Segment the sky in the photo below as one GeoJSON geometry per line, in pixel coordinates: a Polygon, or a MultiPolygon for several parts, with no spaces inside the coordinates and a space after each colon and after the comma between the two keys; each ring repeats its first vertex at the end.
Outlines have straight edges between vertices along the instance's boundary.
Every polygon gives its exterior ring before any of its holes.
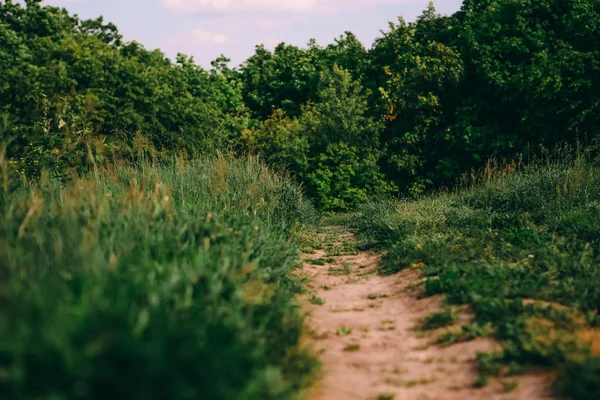
{"type": "MultiPolygon", "coordinates": [[[[368,49],[382,29],[387,29],[388,23],[402,16],[408,21],[414,20],[427,6],[429,0],[44,0],[45,4],[63,7],[83,18],[95,18],[102,15],[106,21],[115,23],[126,41],[134,40],[143,44],[148,49],[160,48],[167,56],[174,58],[179,52],[193,56],[197,63],[208,68],[211,61],[223,54],[232,60],[231,66],[237,66],[253,54],[256,45],[263,44],[271,50],[280,42],[304,47],[312,37],[321,45],[327,45],[346,31],[352,31],[368,49]]],[[[439,13],[450,14],[460,9],[462,0],[437,0],[433,2],[439,13]]]]}

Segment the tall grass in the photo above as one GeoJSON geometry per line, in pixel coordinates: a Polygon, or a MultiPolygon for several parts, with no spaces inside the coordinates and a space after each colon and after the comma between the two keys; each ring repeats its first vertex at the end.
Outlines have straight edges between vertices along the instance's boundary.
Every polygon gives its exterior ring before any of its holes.
{"type": "Polygon", "coordinates": [[[1,399],[294,399],[315,362],[298,347],[302,318],[291,299],[298,288],[289,276],[297,261],[296,231],[313,217],[312,205],[303,199],[300,189],[284,177],[272,173],[256,159],[232,159],[221,157],[159,167],[115,165],[91,175],[74,179],[63,188],[48,178],[34,184],[18,184],[2,160],[3,185],[0,189],[0,395],[1,399]]]}
{"type": "Polygon", "coordinates": [[[600,397],[600,255],[600,164],[596,148],[584,150],[563,149],[530,162],[518,162],[501,165],[490,163],[485,170],[467,179],[459,190],[430,196],[414,201],[372,203],[365,206],[362,215],[353,221],[353,226],[369,244],[385,251],[382,266],[383,273],[394,273],[409,267],[420,268],[427,277],[424,288],[426,295],[445,294],[449,304],[470,304],[475,314],[474,323],[460,332],[442,337],[441,341],[473,339],[467,332],[490,332],[482,327],[492,325],[493,333],[503,344],[504,350],[501,354],[482,355],[480,384],[501,371],[503,364],[550,366],[562,370],[556,386],[563,394],[572,399],[595,399],[600,397]]]}

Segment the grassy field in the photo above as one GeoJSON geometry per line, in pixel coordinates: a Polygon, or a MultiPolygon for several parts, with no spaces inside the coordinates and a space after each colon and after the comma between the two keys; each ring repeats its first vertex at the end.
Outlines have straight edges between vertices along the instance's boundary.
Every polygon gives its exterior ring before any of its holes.
{"type": "Polygon", "coordinates": [[[361,215],[353,219],[351,225],[362,237],[366,246],[384,251],[382,273],[393,274],[405,268],[419,268],[426,277],[424,291],[427,296],[445,294],[449,309],[427,319],[438,328],[454,321],[448,313],[455,305],[471,304],[475,317],[472,324],[439,336],[439,344],[446,345],[490,334],[502,343],[503,352],[496,354],[479,354],[480,375],[474,385],[484,385],[494,376],[515,374],[532,367],[548,367],[557,371],[556,390],[569,399],[600,399],[600,219],[600,163],[595,149],[579,152],[564,149],[536,161],[499,166],[492,163],[481,173],[469,178],[455,191],[428,196],[416,201],[378,202],[366,205],[361,215]]]}
{"type": "Polygon", "coordinates": [[[303,318],[291,299],[300,288],[289,275],[298,260],[297,232],[316,218],[310,203],[303,199],[299,187],[286,178],[272,173],[254,158],[235,160],[222,157],[158,167],[117,165],[82,178],[76,178],[63,187],[44,177],[36,184],[20,183],[0,158],[0,383],[2,399],[290,399],[304,386],[316,361],[298,347],[303,318]]]}

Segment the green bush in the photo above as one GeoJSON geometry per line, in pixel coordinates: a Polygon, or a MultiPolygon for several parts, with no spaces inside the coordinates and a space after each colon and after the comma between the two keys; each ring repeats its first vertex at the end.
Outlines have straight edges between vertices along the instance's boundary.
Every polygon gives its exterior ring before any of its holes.
{"type": "Polygon", "coordinates": [[[600,395],[600,383],[598,379],[600,375],[600,357],[594,357],[580,363],[573,363],[566,367],[561,374],[561,385],[560,389],[565,393],[567,399],[572,400],[592,400],[597,399],[600,395]]]}
{"type": "Polygon", "coordinates": [[[305,186],[307,194],[313,198],[317,206],[326,211],[349,211],[372,196],[390,194],[394,188],[385,179],[378,166],[381,153],[378,147],[381,124],[365,114],[368,106],[360,83],[353,81],[351,73],[335,65],[332,70],[322,74],[321,79],[323,85],[318,94],[319,102],[303,106],[301,116],[290,118],[280,110],[275,111],[272,116],[261,124],[257,129],[244,131],[243,136],[246,144],[251,150],[263,155],[272,164],[289,170],[305,186]]]}

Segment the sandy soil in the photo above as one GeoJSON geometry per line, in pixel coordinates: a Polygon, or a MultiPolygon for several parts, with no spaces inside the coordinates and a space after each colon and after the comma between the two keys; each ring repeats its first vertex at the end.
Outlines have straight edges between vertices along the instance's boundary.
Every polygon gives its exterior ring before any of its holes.
{"type": "MultiPolygon", "coordinates": [[[[302,301],[309,313],[306,340],[320,355],[323,366],[321,377],[308,395],[308,400],[371,400],[496,399],[551,399],[549,386],[552,376],[545,372],[493,381],[482,389],[474,388],[473,383],[477,375],[476,352],[500,350],[500,345],[491,339],[480,339],[443,348],[433,343],[439,331],[426,335],[415,329],[423,318],[432,312],[439,311],[443,301],[441,297],[420,299],[419,281],[422,277],[417,269],[408,269],[387,278],[376,274],[378,255],[363,253],[354,256],[337,256],[336,262],[322,266],[305,264],[302,272],[311,278],[310,292],[326,302],[321,305],[311,304],[307,297],[302,301]],[[343,261],[350,264],[349,270],[340,272],[339,268],[343,261]]],[[[463,323],[470,319],[468,310],[463,311],[460,318],[463,323]]],[[[323,258],[325,253],[321,251],[304,258],[323,258]]]]}

